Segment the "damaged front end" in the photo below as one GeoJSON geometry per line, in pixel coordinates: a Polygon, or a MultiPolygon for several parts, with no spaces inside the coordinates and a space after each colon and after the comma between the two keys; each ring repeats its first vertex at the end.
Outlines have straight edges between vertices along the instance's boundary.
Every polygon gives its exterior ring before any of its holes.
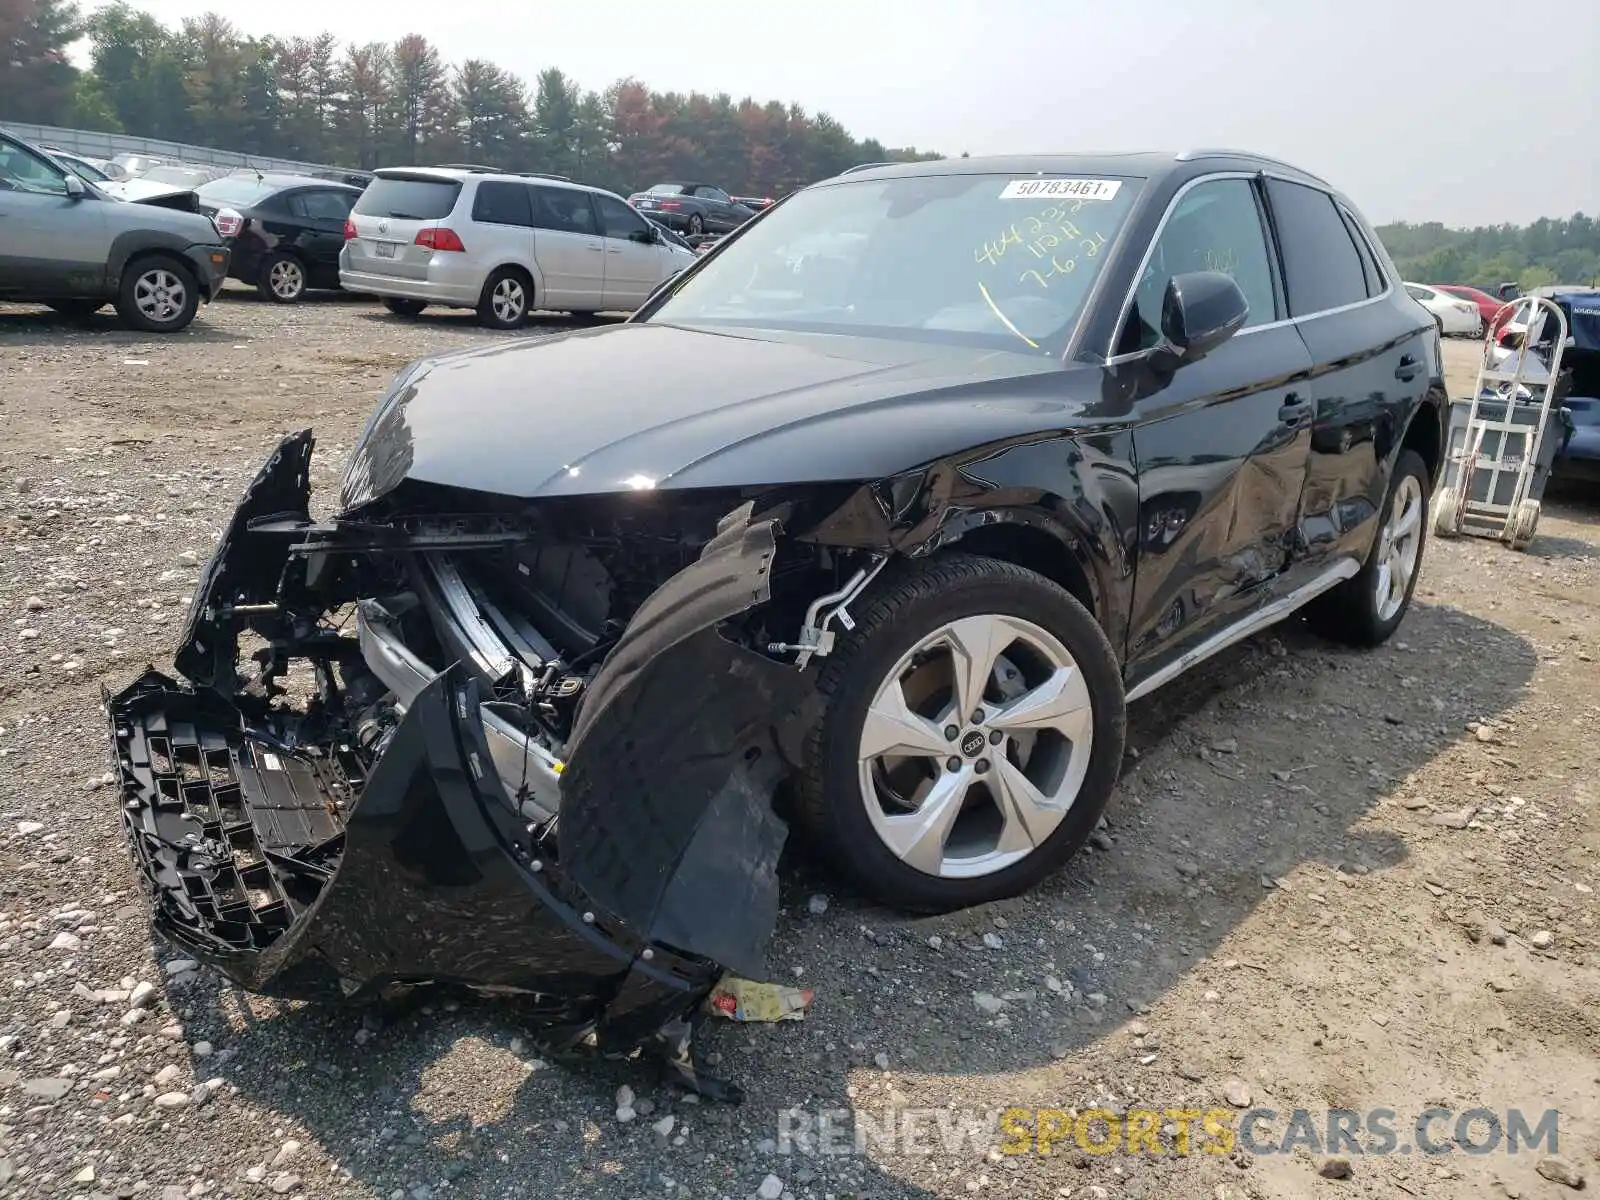
{"type": "Polygon", "coordinates": [[[318,524],[310,516],[310,431],[287,437],[253,480],[200,582],[175,659],[181,682],[152,669],[107,700],[127,836],[165,936],[251,992],[304,1000],[365,1000],[400,986],[438,982],[528,998],[550,1050],[591,1048],[613,1055],[653,1046],[690,1086],[708,1088],[687,1054],[692,1016],[723,971],[760,974],[777,910],[776,864],[787,829],[772,807],[796,734],[815,718],[812,670],[795,668],[827,642],[826,617],[854,596],[883,560],[861,551],[840,553],[778,537],[793,501],[720,494],[627,506],[628,496],[533,502],[424,487],[318,524]]]}

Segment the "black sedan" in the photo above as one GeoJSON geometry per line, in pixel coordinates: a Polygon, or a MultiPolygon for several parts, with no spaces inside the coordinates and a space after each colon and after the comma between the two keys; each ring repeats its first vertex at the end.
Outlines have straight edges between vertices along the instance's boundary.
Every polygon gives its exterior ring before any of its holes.
{"type": "Polygon", "coordinates": [[[1057,870],[1088,838],[1117,785],[1128,705],[1259,630],[1299,613],[1332,638],[1374,647],[1401,625],[1419,574],[1447,411],[1438,334],[1352,202],[1320,179],[1262,156],[1199,152],[929,161],[856,171],[798,192],[662,287],[626,323],[423,359],[400,372],[351,449],[335,517],[311,517],[311,431],[287,437],[259,472],[204,575],[174,659],[184,683],[152,671],[110,700],[121,812],[164,933],[250,989],[301,997],[370,997],[396,981],[447,981],[538,996],[550,1041],[622,1053],[646,1041],[697,1083],[686,1024],[722,971],[760,972],[779,901],[775,873],[790,813],[861,890],[906,910],[945,910],[1017,894],[1057,870]]]}
{"type": "Polygon", "coordinates": [[[231,277],[256,287],[264,298],[279,303],[297,303],[309,289],[339,289],[339,257],[344,245],[345,222],[362,188],[307,176],[243,172],[217,179],[197,189],[201,211],[212,218],[232,248],[231,277]]]}
{"type": "Polygon", "coordinates": [[[731,197],[721,188],[701,182],[665,182],[629,196],[628,203],[645,215],[689,236],[731,232],[756,215],[756,209],[731,197]]]}

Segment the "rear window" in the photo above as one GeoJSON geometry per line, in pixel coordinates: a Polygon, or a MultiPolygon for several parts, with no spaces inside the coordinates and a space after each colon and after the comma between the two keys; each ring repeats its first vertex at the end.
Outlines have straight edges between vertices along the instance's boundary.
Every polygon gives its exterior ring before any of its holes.
{"type": "Polygon", "coordinates": [[[410,177],[385,177],[379,176],[363,193],[352,211],[357,215],[416,220],[436,220],[451,214],[461,190],[461,183],[453,180],[439,180],[410,177]]]}
{"type": "Polygon", "coordinates": [[[257,204],[278,189],[278,185],[267,183],[252,176],[226,177],[208,183],[196,190],[202,202],[232,204],[249,206],[257,204]]]}
{"type": "Polygon", "coordinates": [[[692,189],[684,185],[671,183],[656,184],[647,189],[646,194],[671,195],[688,194],[692,189]]]}

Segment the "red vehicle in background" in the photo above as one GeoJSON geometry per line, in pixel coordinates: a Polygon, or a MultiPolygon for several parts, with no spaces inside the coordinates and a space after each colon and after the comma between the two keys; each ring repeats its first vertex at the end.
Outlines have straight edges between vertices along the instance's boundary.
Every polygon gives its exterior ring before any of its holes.
{"type": "Polygon", "coordinates": [[[1481,314],[1485,331],[1496,331],[1510,317],[1510,302],[1490,294],[1478,288],[1465,285],[1434,285],[1438,290],[1476,304],[1481,314]]]}

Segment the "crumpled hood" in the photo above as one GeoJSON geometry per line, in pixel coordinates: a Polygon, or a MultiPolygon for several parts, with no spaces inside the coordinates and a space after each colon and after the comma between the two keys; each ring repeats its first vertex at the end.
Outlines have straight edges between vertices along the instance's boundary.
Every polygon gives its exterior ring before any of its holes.
{"type": "Polygon", "coordinates": [[[614,492],[630,488],[685,488],[855,480],[878,477],[987,441],[1061,427],[1097,397],[1093,376],[1042,356],[880,339],[744,331],[724,332],[631,322],[538,341],[514,341],[419,361],[400,376],[353,449],[342,496],[346,508],[382,496],[408,480],[525,498],[614,492]]]}

